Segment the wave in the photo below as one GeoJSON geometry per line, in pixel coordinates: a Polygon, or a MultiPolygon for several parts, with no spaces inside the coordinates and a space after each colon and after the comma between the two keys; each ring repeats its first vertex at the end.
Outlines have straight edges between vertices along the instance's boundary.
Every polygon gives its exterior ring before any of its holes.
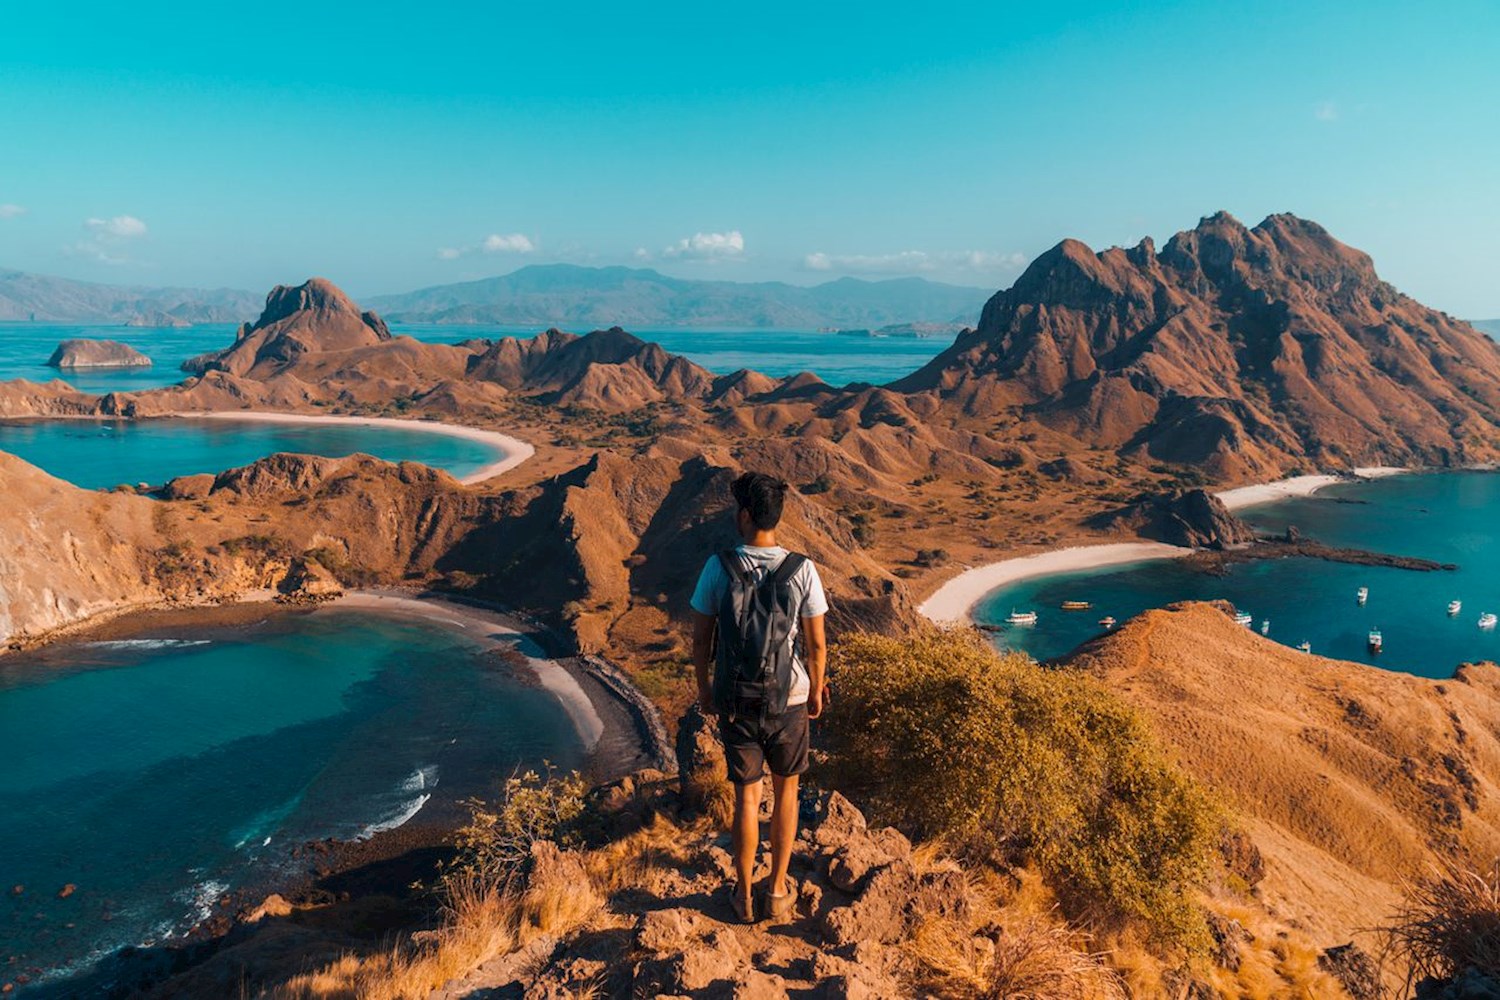
{"type": "MultiPolygon", "coordinates": [[[[188,905],[189,909],[185,922],[185,927],[190,928],[209,918],[212,914],[217,902],[230,888],[228,881],[209,879],[194,885],[175,894],[174,898],[188,905]]],[[[167,929],[162,939],[173,938],[179,931],[167,924],[167,929]]]]}
{"type": "Polygon", "coordinates": [[[167,638],[151,639],[104,640],[85,643],[86,647],[102,649],[139,650],[145,651],[200,646],[210,644],[211,640],[203,639],[196,640],[167,638]]]}
{"type": "Polygon", "coordinates": [[[259,845],[263,847],[269,845],[273,835],[302,802],[304,794],[300,793],[283,802],[262,811],[252,818],[248,824],[231,832],[228,838],[233,845],[234,849],[239,850],[254,841],[264,840],[259,845]]]}
{"type": "Polygon", "coordinates": [[[428,765],[416,769],[410,776],[403,781],[400,787],[402,791],[412,792],[434,787],[437,783],[437,776],[439,769],[437,765],[428,765]]]}
{"type": "Polygon", "coordinates": [[[379,833],[398,828],[413,818],[430,799],[431,794],[424,794],[405,803],[389,816],[377,822],[370,824],[362,829],[355,839],[364,840],[379,833]]]}
{"type": "Polygon", "coordinates": [[[439,769],[436,764],[417,768],[398,785],[397,793],[406,796],[388,813],[381,819],[366,826],[356,835],[356,839],[366,839],[380,833],[400,827],[414,817],[432,797],[430,790],[437,785],[439,769]]]}

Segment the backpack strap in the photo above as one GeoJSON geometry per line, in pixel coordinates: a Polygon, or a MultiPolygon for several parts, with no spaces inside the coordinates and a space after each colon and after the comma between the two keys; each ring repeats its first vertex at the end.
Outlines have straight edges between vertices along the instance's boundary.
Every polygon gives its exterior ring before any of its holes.
{"type": "Polygon", "coordinates": [[[799,553],[789,552],[783,559],[774,572],[768,575],[762,586],[772,586],[789,581],[808,560],[806,556],[799,553]]]}

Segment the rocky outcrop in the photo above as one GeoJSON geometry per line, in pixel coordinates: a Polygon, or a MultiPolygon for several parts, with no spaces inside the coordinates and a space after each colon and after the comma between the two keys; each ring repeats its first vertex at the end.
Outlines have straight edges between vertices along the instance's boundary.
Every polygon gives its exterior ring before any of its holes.
{"type": "Polygon", "coordinates": [[[1245,522],[1234,516],[1216,496],[1201,488],[1142,497],[1123,509],[1106,513],[1094,519],[1091,525],[1107,530],[1127,530],[1148,538],[1180,546],[1218,550],[1253,543],[1256,538],[1254,530],[1245,522]]]}
{"type": "Polygon", "coordinates": [[[128,345],[111,340],[69,339],[60,343],[47,362],[50,367],[66,369],[93,368],[150,367],[153,363],[148,356],[128,345]]]}
{"type": "Polygon", "coordinates": [[[1500,346],[1477,330],[1403,295],[1379,278],[1368,255],[1343,245],[1316,224],[1290,215],[1272,215],[1251,230],[1222,211],[1172,238],[1159,253],[1148,238],[1132,249],[1093,250],[1067,239],[1034,261],[1013,286],[990,299],[977,327],[921,370],[893,385],[903,393],[933,392],[969,417],[988,417],[1021,407],[1044,425],[1081,443],[1201,468],[1220,480],[1279,474],[1310,461],[1320,466],[1451,464],[1495,458],[1500,448],[1500,346]]]}
{"type": "Polygon", "coordinates": [[[148,312],[135,315],[128,319],[124,325],[128,327],[147,328],[185,328],[193,325],[190,321],[179,316],[159,310],[153,310],[148,312]]]}
{"type": "Polygon", "coordinates": [[[306,356],[346,351],[391,341],[391,333],[379,316],[372,312],[363,312],[340,290],[326,279],[314,278],[297,287],[277,286],[269,293],[262,314],[254,323],[242,324],[231,347],[184,361],[183,370],[199,374],[221,370],[235,375],[265,378],[287,369],[306,356]]]}

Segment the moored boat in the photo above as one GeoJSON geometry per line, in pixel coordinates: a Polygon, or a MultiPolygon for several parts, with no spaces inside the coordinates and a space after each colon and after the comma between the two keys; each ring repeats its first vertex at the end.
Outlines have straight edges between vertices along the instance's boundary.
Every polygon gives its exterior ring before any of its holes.
{"type": "Polygon", "coordinates": [[[1454,600],[1449,602],[1447,609],[1447,613],[1450,617],[1458,615],[1462,608],[1462,602],[1459,600],[1454,600]]]}
{"type": "Polygon", "coordinates": [[[1298,644],[1296,648],[1302,652],[1307,653],[1311,653],[1311,645],[1309,640],[1305,640],[1298,644]]]}
{"type": "Polygon", "coordinates": [[[1263,619],[1260,628],[1261,635],[1268,635],[1270,630],[1270,619],[1263,619]]]}
{"type": "Polygon", "coordinates": [[[1360,586],[1356,593],[1357,601],[1360,605],[1364,605],[1368,601],[1369,592],[1368,587],[1360,586]]]}
{"type": "Polygon", "coordinates": [[[1011,613],[1007,616],[1006,623],[1010,625],[1035,625],[1038,619],[1037,613],[1033,611],[1020,612],[1013,609],[1011,613]]]}
{"type": "Polygon", "coordinates": [[[1483,629],[1490,629],[1495,627],[1497,623],[1497,616],[1493,613],[1484,613],[1480,615],[1478,622],[1479,627],[1483,629]]]}
{"type": "Polygon", "coordinates": [[[1092,602],[1076,600],[1067,600],[1062,602],[1060,606],[1062,610],[1071,611],[1075,611],[1088,610],[1092,608],[1092,602]]]}
{"type": "Polygon", "coordinates": [[[1378,653],[1382,651],[1383,647],[1383,637],[1381,632],[1377,629],[1372,629],[1368,634],[1368,647],[1372,653],[1378,653]]]}
{"type": "Polygon", "coordinates": [[[1111,616],[1106,616],[1099,620],[1098,624],[1106,629],[1112,629],[1117,623],[1116,619],[1111,616]]]}
{"type": "Polygon", "coordinates": [[[1237,612],[1234,616],[1235,623],[1246,627],[1253,627],[1253,616],[1245,612],[1237,612]]]}

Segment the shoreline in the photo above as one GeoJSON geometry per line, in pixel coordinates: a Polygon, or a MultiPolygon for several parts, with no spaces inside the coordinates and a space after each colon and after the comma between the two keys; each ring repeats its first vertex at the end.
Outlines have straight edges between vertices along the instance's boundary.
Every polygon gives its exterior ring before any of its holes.
{"type": "MultiPolygon", "coordinates": [[[[428,420],[410,420],[401,418],[289,413],[253,410],[239,411],[222,410],[218,411],[182,411],[160,415],[167,418],[196,418],[231,421],[240,420],[254,422],[288,424],[336,424],[416,431],[454,437],[487,445],[499,453],[499,458],[460,478],[459,482],[465,485],[474,485],[495,477],[518,466],[533,456],[536,450],[532,445],[503,433],[464,425],[428,420]]],[[[138,419],[159,419],[155,416],[138,419]]]]}
{"type": "MultiPolygon", "coordinates": [[[[1133,541],[1075,545],[999,560],[968,569],[947,581],[917,606],[919,615],[939,624],[973,623],[973,609],[991,593],[1011,584],[1039,577],[1191,555],[1198,550],[1151,541],[1133,541]]],[[[1311,496],[1323,488],[1339,483],[1383,478],[1418,471],[1400,467],[1362,467],[1342,475],[1325,474],[1298,476],[1268,483],[1252,484],[1213,493],[1231,512],[1291,498],[1311,496]]]]}

